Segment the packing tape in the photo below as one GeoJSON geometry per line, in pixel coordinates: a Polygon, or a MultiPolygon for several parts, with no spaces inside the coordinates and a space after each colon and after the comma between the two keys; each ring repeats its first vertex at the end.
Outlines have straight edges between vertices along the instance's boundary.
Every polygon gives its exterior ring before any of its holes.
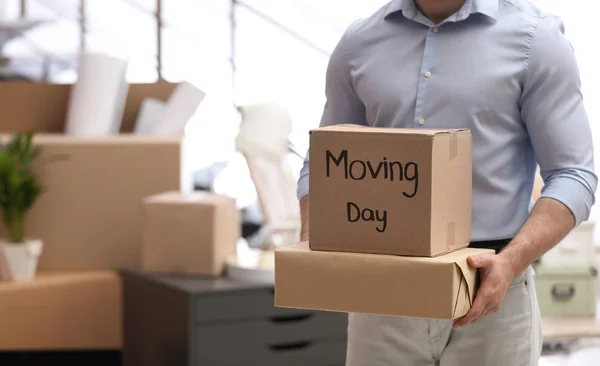
{"type": "Polygon", "coordinates": [[[447,224],[447,241],[448,251],[452,250],[455,246],[455,222],[450,220],[447,224]]]}
{"type": "Polygon", "coordinates": [[[458,154],[458,134],[455,132],[451,132],[450,136],[449,147],[449,159],[450,161],[456,158],[458,154]]]}

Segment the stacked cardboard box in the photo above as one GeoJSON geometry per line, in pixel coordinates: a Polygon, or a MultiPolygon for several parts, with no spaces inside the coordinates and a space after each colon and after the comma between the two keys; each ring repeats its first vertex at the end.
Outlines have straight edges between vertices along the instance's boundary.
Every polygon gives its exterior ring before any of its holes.
{"type": "Polygon", "coordinates": [[[278,250],[275,258],[276,306],[309,309],[442,319],[455,319],[467,313],[473,303],[477,282],[476,270],[467,265],[467,257],[492,251],[468,248],[471,228],[471,193],[472,181],[471,133],[467,130],[390,129],[340,125],[310,131],[310,186],[309,243],[302,243],[278,250]]]}
{"type": "Polygon", "coordinates": [[[236,253],[236,245],[240,236],[241,226],[240,212],[237,208],[235,199],[224,195],[202,192],[184,193],[177,191],[168,191],[144,198],[143,204],[142,227],[143,234],[142,255],[142,268],[144,272],[207,276],[218,277],[224,273],[226,258],[236,253]]]}
{"type": "MultiPolygon", "coordinates": [[[[122,268],[139,268],[141,264],[141,200],[146,196],[169,190],[179,189],[181,182],[181,138],[136,136],[131,133],[142,101],[146,98],[166,99],[177,85],[168,83],[130,84],[120,135],[101,137],[78,137],[63,134],[71,85],[21,82],[0,83],[0,108],[4,113],[0,126],[0,140],[6,140],[15,132],[36,131],[35,144],[42,147],[41,163],[58,156],[66,158],[41,167],[40,172],[45,191],[27,217],[27,236],[42,239],[44,246],[35,280],[27,282],[0,282],[0,313],[2,317],[2,330],[0,336],[0,351],[31,350],[115,350],[122,347],[122,281],[116,270],[122,268]]],[[[0,224],[0,237],[5,236],[5,228],[0,224]]]]}

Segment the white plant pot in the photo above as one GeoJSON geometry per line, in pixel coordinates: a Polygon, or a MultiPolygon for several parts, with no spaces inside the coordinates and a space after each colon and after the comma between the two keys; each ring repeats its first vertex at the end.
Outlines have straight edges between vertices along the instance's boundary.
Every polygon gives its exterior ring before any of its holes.
{"type": "Polygon", "coordinates": [[[41,240],[29,240],[23,243],[11,243],[4,241],[0,241],[0,275],[3,280],[18,281],[30,280],[34,278],[36,272],[39,259],[43,248],[43,244],[41,240]]]}

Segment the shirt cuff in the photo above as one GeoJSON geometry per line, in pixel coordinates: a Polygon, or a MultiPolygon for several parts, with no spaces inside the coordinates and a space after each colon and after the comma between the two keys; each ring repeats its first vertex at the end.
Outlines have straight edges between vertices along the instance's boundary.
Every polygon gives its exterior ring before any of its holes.
{"type": "Polygon", "coordinates": [[[584,184],[575,179],[567,177],[557,177],[543,188],[541,198],[551,198],[559,201],[569,208],[575,218],[576,223],[575,226],[578,226],[581,222],[586,221],[589,217],[594,200],[594,196],[584,184]]]}
{"type": "Polygon", "coordinates": [[[299,179],[298,181],[297,192],[297,196],[299,201],[309,194],[309,178],[308,174],[301,174],[299,179]]]}

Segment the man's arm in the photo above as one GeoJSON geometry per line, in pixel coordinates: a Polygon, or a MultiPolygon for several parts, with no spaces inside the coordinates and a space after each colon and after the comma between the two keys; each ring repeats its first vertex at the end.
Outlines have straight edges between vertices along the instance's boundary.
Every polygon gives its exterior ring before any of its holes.
{"type": "Polygon", "coordinates": [[[540,198],[536,203],[531,212],[526,222],[512,241],[499,256],[504,257],[506,261],[512,268],[512,272],[516,274],[521,273],[530,265],[551,249],[565,237],[575,226],[575,218],[569,208],[559,201],[551,198],[540,198]]]}
{"type": "MultiPolygon", "coordinates": [[[[354,124],[367,125],[364,106],[354,90],[352,78],[352,70],[353,54],[357,51],[352,44],[353,33],[359,24],[358,22],[350,26],[332,53],[327,67],[325,92],[326,101],[320,124],[321,127],[339,124],[354,124]]],[[[309,154],[307,153],[298,183],[297,193],[300,204],[302,226],[301,233],[301,241],[307,241],[309,229],[309,154]]]]}
{"type": "Polygon", "coordinates": [[[593,204],[597,181],[594,171],[593,146],[590,126],[584,107],[580,86],[579,71],[572,48],[564,36],[562,23],[556,17],[547,17],[540,20],[532,38],[520,104],[522,117],[530,137],[544,183],[541,197],[537,201],[524,225],[506,248],[499,255],[486,255],[469,258],[470,265],[480,270],[481,284],[474,303],[468,314],[455,322],[455,328],[477,321],[490,312],[496,312],[501,306],[508,287],[514,278],[558,243],[577,225],[588,218],[593,204]]]}
{"type": "Polygon", "coordinates": [[[548,17],[541,20],[532,42],[530,57],[521,104],[522,116],[528,130],[540,168],[541,175],[545,183],[541,197],[536,203],[528,219],[513,240],[500,255],[504,257],[512,264],[514,273],[520,273],[558,243],[576,226],[587,219],[595,200],[594,196],[597,184],[597,178],[594,172],[593,146],[591,129],[583,103],[578,66],[571,46],[563,34],[564,30],[561,21],[555,17],[548,17]]]}

